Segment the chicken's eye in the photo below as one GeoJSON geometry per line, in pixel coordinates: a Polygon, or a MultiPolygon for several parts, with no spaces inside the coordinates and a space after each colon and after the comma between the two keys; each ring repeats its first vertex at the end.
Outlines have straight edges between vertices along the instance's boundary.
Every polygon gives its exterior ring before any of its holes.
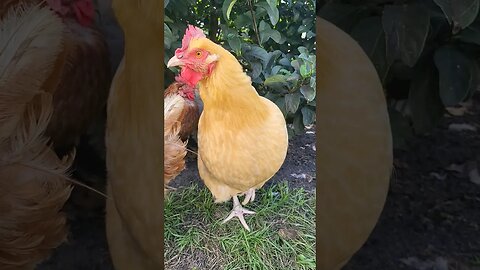
{"type": "Polygon", "coordinates": [[[200,58],[202,56],[202,52],[200,51],[196,51],[196,53],[195,53],[197,58],[200,58]]]}

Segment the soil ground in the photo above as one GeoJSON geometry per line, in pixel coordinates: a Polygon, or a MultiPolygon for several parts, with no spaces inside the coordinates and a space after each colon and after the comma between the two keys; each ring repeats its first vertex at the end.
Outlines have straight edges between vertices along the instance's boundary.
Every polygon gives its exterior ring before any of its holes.
{"type": "MultiPolygon", "coordinates": [[[[413,138],[405,149],[395,151],[395,170],[386,204],[380,219],[370,238],[345,267],[346,270],[399,269],[437,270],[480,269],[480,182],[477,174],[480,166],[480,98],[477,94],[471,111],[459,116],[445,118],[439,126],[431,134],[413,138]],[[451,130],[451,124],[466,124],[478,130],[451,130]]],[[[69,241],[56,250],[50,259],[37,268],[40,270],[81,269],[103,270],[112,269],[105,238],[103,202],[100,198],[90,204],[70,202],[67,207],[70,229],[69,241]]],[[[291,187],[302,187],[310,190],[315,188],[316,177],[314,160],[315,152],[313,148],[315,136],[312,132],[292,139],[285,165],[271,182],[287,178],[291,187]]],[[[187,164],[187,168],[175,181],[173,186],[180,186],[199,181],[194,158],[190,154],[187,164]]],[[[76,188],[74,195],[80,198],[87,195],[93,197],[80,188],[76,188]]],[[[95,183],[94,187],[101,188],[102,184],[95,183]]],[[[93,174],[83,173],[86,179],[93,174]]]]}
{"type": "Polygon", "coordinates": [[[480,182],[475,183],[475,169],[480,169],[480,95],[476,95],[471,114],[467,113],[462,116],[445,118],[442,122],[431,134],[413,139],[405,150],[396,150],[394,154],[396,168],[384,210],[376,227],[365,245],[352,259],[344,269],[349,270],[396,269],[441,270],[480,269],[480,182]],[[458,131],[449,129],[451,124],[467,124],[477,129],[477,131],[469,130],[458,131]]]}

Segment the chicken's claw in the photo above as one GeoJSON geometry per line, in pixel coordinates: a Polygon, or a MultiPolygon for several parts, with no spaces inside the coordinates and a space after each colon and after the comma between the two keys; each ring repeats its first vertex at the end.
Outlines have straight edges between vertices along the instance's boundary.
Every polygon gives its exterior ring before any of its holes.
{"type": "Polygon", "coordinates": [[[255,190],[254,188],[250,188],[247,192],[244,193],[245,197],[242,203],[242,205],[245,205],[250,202],[253,202],[255,198],[255,190]]]}
{"type": "Polygon", "coordinates": [[[255,212],[244,208],[241,206],[237,197],[238,196],[234,196],[233,198],[234,204],[233,208],[228,217],[223,220],[222,223],[223,224],[230,220],[234,217],[238,217],[243,227],[248,231],[250,231],[250,229],[244,218],[243,214],[255,214],[255,212]]]}

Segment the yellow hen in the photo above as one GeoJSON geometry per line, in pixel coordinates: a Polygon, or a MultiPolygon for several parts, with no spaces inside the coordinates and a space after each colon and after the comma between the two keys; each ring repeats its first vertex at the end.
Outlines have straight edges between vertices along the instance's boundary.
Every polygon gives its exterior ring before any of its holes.
{"type": "Polygon", "coordinates": [[[241,65],[232,54],[220,46],[207,39],[200,28],[189,26],[182,41],[182,48],[177,49],[175,56],[170,59],[168,66],[182,66],[181,76],[184,81],[192,85],[199,83],[200,96],[204,104],[203,112],[199,119],[198,132],[198,168],[201,177],[215,198],[215,202],[223,202],[233,197],[234,208],[224,222],[235,216],[239,218],[243,226],[250,230],[242,215],[255,213],[243,208],[238,201],[237,194],[245,194],[244,206],[255,197],[255,190],[261,188],[280,168],[286,156],[288,144],[288,136],[284,116],[278,107],[271,101],[259,95],[252,86],[250,77],[245,74],[241,65]]]}
{"type": "Polygon", "coordinates": [[[359,45],[345,33],[333,25],[317,17],[317,56],[318,117],[317,121],[319,129],[317,140],[318,156],[318,191],[317,242],[319,254],[318,267],[322,270],[340,269],[363,244],[368,237],[376,223],[383,207],[387,193],[392,165],[392,141],[389,121],[383,89],[374,66],[359,45]]]}

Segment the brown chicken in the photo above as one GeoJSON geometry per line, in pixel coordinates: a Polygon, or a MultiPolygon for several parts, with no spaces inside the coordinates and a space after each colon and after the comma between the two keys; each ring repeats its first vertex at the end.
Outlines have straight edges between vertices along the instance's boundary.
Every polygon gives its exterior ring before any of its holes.
{"type": "Polygon", "coordinates": [[[182,47],[176,50],[175,55],[168,62],[167,67],[182,66],[180,77],[191,86],[199,84],[199,93],[204,105],[203,111],[199,119],[198,132],[198,167],[200,176],[215,198],[215,202],[223,202],[233,197],[233,210],[224,222],[228,221],[235,216],[239,218],[245,229],[250,230],[244,219],[243,214],[255,214],[241,206],[237,196],[245,193],[244,205],[255,198],[255,190],[260,188],[279,170],[285,159],[288,146],[288,137],[286,123],[283,115],[278,106],[266,98],[259,96],[256,90],[252,86],[250,77],[246,74],[237,59],[229,52],[220,46],[207,39],[202,30],[193,26],[188,26],[182,41],[182,47]]]}
{"type": "Polygon", "coordinates": [[[63,155],[77,145],[80,136],[86,132],[89,126],[105,107],[111,75],[108,52],[105,40],[97,29],[93,25],[95,11],[92,0],[48,0],[44,2],[40,0],[3,0],[0,4],[0,18],[4,17],[10,8],[20,8],[27,4],[31,4],[50,7],[59,16],[63,19],[64,31],[62,37],[61,52],[56,58],[52,58],[56,64],[49,74],[45,74],[47,79],[41,89],[53,94],[53,113],[52,118],[47,128],[46,135],[52,139],[53,145],[59,154],[63,155]]]}
{"type": "Polygon", "coordinates": [[[181,138],[179,135],[183,127],[182,116],[185,116],[185,108],[187,105],[188,100],[181,96],[175,93],[169,93],[164,99],[164,186],[167,187],[168,183],[176,177],[185,167],[186,143],[182,142],[181,138]]]}
{"type": "Polygon", "coordinates": [[[181,114],[178,118],[178,120],[181,124],[181,128],[179,132],[179,135],[182,141],[186,141],[191,135],[197,132],[199,116],[200,116],[199,107],[195,100],[195,88],[190,86],[186,83],[181,81],[181,77],[175,77],[176,81],[169,85],[165,91],[164,98],[166,98],[171,95],[176,94],[180,95],[185,101],[181,111],[181,114]]]}
{"type": "Polygon", "coordinates": [[[48,9],[34,6],[26,6],[17,10],[13,10],[2,19],[0,33],[0,87],[0,269],[34,269],[37,264],[48,257],[53,249],[60,245],[66,239],[67,231],[65,215],[61,210],[72,189],[66,180],[70,180],[67,172],[73,161],[73,153],[60,160],[48,143],[48,139],[44,134],[53,112],[51,93],[41,90],[46,76],[54,67],[54,60],[60,51],[62,34],[64,26],[60,19],[48,9]]]}

